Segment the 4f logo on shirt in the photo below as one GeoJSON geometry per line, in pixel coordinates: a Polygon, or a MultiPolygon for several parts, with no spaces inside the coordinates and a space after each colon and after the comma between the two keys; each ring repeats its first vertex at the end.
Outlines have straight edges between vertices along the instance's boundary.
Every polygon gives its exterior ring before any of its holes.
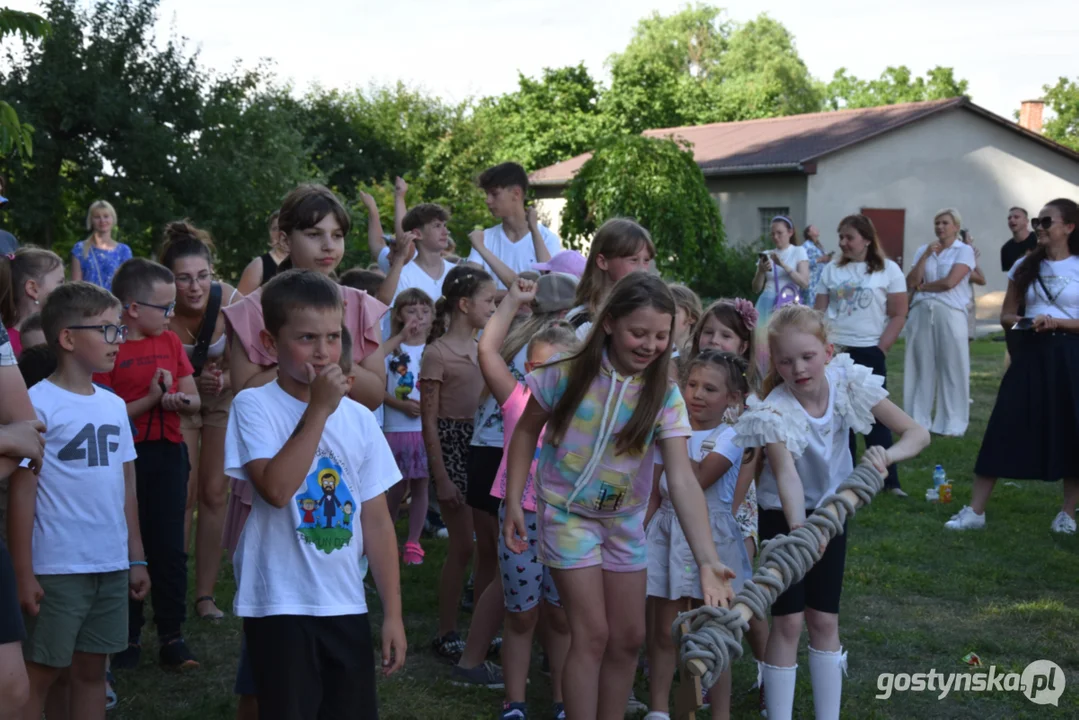
{"type": "Polygon", "coordinates": [[[115,425],[104,425],[95,428],[93,424],[87,423],[75,436],[72,440],[59,451],[58,459],[65,462],[79,461],[86,459],[88,467],[109,466],[109,454],[118,450],[119,446],[120,427],[115,425]],[[109,440],[116,437],[118,440],[109,440]]]}

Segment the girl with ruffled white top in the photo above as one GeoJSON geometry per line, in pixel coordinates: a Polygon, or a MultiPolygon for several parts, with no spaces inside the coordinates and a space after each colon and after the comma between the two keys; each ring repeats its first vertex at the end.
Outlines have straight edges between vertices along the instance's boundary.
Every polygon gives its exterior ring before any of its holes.
{"type": "MultiPolygon", "coordinates": [[[[750,398],[748,410],[737,421],[735,445],[745,448],[764,447],[765,460],[758,486],[760,536],[763,542],[805,524],[807,516],[853,472],[853,461],[848,444],[849,430],[866,433],[876,420],[902,436],[888,451],[878,446],[868,447],[865,456],[883,477],[889,464],[915,457],[929,442],[929,433],[889,400],[882,379],[844,354],[834,355],[821,312],[799,305],[790,305],[775,311],[767,328],[771,363],[763,385],[764,401],[750,398]]],[[[788,720],[792,717],[799,643],[804,620],[809,632],[809,662],[816,719],[838,719],[846,659],[839,640],[838,616],[848,534],[846,529],[822,550],[822,557],[803,579],[778,597],[771,609],[772,625],[762,670],[768,716],[772,720],[788,720]]]]}
{"type": "Polygon", "coordinates": [[[968,277],[977,265],[974,250],[958,238],[962,220],[957,210],[948,208],[938,212],[934,219],[937,242],[921,246],[915,253],[913,266],[907,276],[907,290],[913,293],[908,321],[904,382],[904,409],[920,424],[941,435],[962,437],[969,423],[970,382],[970,364],[967,337],[967,308],[973,295],[968,277]],[[935,398],[936,412],[930,423],[935,398]]]}
{"type": "Polygon", "coordinates": [[[1037,230],[1037,248],[1010,269],[1008,287],[1001,314],[1001,325],[1011,330],[1012,361],[1004,375],[975,465],[975,479],[971,503],[946,523],[946,528],[960,530],[985,528],[985,509],[998,477],[1054,482],[1063,477],[1063,504],[1051,526],[1052,533],[1074,534],[1076,530],[1075,510],[1079,494],[1079,451],[1075,450],[1079,432],[1079,205],[1068,199],[1056,199],[1047,204],[1031,222],[1037,230]],[[1018,315],[1021,306],[1025,304],[1025,318],[1018,315]]]}

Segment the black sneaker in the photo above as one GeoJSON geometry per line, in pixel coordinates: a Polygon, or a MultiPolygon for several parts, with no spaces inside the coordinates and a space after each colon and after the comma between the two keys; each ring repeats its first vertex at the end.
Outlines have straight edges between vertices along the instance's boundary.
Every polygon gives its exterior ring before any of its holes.
{"type": "Polygon", "coordinates": [[[125,670],[134,669],[138,665],[141,658],[141,638],[129,639],[129,643],[127,649],[112,656],[111,664],[111,668],[115,670],[125,670]]]}
{"type": "Polygon", "coordinates": [[[199,667],[199,662],[187,646],[182,636],[163,642],[160,649],[160,662],[162,666],[168,669],[180,670],[191,669],[199,667]]]}

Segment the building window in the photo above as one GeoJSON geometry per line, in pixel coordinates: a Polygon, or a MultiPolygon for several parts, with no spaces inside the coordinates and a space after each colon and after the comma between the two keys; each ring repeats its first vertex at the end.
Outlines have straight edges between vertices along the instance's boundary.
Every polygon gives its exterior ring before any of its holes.
{"type": "Polygon", "coordinates": [[[760,225],[760,238],[768,239],[771,237],[770,230],[772,219],[777,216],[789,217],[790,211],[789,207],[763,207],[758,209],[760,225]]]}

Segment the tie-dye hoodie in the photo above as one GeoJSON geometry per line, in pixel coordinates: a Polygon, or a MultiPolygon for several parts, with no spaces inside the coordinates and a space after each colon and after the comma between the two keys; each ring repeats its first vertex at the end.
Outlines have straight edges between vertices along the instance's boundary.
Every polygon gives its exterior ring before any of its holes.
{"type": "MultiPolygon", "coordinates": [[[[608,517],[629,515],[644,509],[650,495],[656,441],[672,437],[688,437],[691,433],[684,401],[676,385],[669,382],[663,406],[643,453],[616,454],[617,436],[631,418],[641,394],[643,379],[640,375],[626,376],[617,373],[604,353],[600,371],[576,411],[559,446],[551,444],[549,426],[542,441],[537,469],[537,495],[546,504],[588,517],[608,517]]],[[[551,411],[566,391],[568,362],[560,362],[535,369],[525,380],[533,396],[545,410],[551,411]]]]}

